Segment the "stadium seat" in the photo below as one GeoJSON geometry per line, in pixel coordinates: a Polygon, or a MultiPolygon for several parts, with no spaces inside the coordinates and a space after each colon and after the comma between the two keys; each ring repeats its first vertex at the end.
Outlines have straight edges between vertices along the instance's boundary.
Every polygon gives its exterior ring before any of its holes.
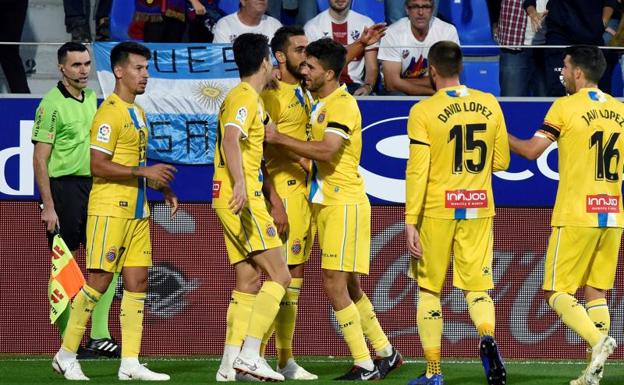
{"type": "Polygon", "coordinates": [[[329,8],[329,5],[328,0],[316,0],[319,12],[319,13],[324,11],[329,8]]]}
{"type": "Polygon", "coordinates": [[[379,23],[385,21],[384,0],[353,0],[352,2],[351,9],[359,13],[367,16],[371,18],[375,23],[379,23]]]}
{"type": "Polygon", "coordinates": [[[614,67],[612,75],[611,88],[611,95],[615,97],[622,97],[624,93],[624,87],[621,68],[621,64],[618,62],[616,66],[614,67]]]}
{"type": "Polygon", "coordinates": [[[127,0],[113,0],[111,5],[110,22],[110,32],[111,40],[116,41],[123,41],[130,40],[128,33],[128,29],[133,17],[135,9],[135,2],[127,0]]]}
{"type": "Polygon", "coordinates": [[[239,0],[219,0],[218,2],[218,6],[226,15],[237,12],[239,9],[239,0]]]}
{"type": "MultiPolygon", "coordinates": [[[[457,29],[461,45],[498,45],[493,39],[487,4],[486,0],[449,0],[447,1],[440,1],[438,11],[441,18],[453,24],[457,29]]],[[[463,49],[464,55],[477,56],[487,56],[498,55],[499,51],[498,48],[474,48],[470,49],[463,49]]]]}
{"type": "Polygon", "coordinates": [[[489,60],[485,61],[481,60],[477,61],[473,60],[464,60],[464,68],[461,77],[461,83],[469,87],[492,93],[496,96],[500,96],[499,71],[499,64],[498,60],[489,60]]]}

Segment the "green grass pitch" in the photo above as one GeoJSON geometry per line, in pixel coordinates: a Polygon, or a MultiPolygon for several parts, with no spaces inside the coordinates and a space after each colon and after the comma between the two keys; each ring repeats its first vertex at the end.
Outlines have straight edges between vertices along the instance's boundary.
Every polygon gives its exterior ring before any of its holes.
{"type": "MultiPolygon", "coordinates": [[[[581,372],[585,365],[583,361],[526,361],[508,360],[507,365],[509,385],[566,385],[581,372]]],[[[2,356],[0,360],[0,383],[9,385],[14,384],[68,384],[65,380],[51,369],[51,357],[2,356]]],[[[171,384],[208,384],[215,383],[215,373],[219,363],[218,358],[210,357],[196,357],[176,358],[147,358],[141,361],[147,363],[149,368],[171,374],[171,384]]],[[[463,361],[448,359],[442,362],[446,385],[486,385],[482,367],[479,362],[472,360],[463,361]]],[[[349,361],[343,358],[301,357],[297,360],[307,369],[319,375],[319,381],[308,382],[312,384],[338,384],[331,379],[345,373],[350,366],[349,361]]],[[[83,370],[91,379],[90,383],[109,383],[118,382],[117,378],[118,360],[100,360],[81,361],[83,370]]],[[[391,373],[382,383],[387,384],[405,384],[424,370],[423,360],[408,360],[401,368],[391,373]]],[[[624,361],[612,361],[607,364],[601,385],[624,385],[624,361]]]]}

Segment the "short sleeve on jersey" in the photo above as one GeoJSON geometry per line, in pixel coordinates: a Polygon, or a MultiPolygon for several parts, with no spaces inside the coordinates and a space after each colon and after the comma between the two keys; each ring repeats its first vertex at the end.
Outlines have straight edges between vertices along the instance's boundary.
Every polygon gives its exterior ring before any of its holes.
{"type": "Polygon", "coordinates": [[[120,118],[114,110],[105,108],[101,108],[97,113],[92,124],[90,133],[91,137],[90,141],[92,149],[103,152],[110,155],[113,155],[119,133],[122,128],[122,124],[120,118]]]}
{"type": "Polygon", "coordinates": [[[59,123],[60,115],[58,110],[54,104],[44,101],[43,99],[36,112],[36,116],[32,132],[32,140],[36,142],[40,142],[52,144],[54,143],[55,139],[57,124],[59,123]]]}
{"type": "Polygon", "coordinates": [[[349,140],[352,133],[357,124],[357,115],[359,111],[356,106],[352,106],[349,99],[345,98],[344,100],[339,99],[332,103],[331,109],[327,111],[327,118],[328,122],[324,132],[330,132],[339,135],[345,139],[349,140]]]}
{"type": "Polygon", "coordinates": [[[419,103],[412,107],[409,115],[407,128],[408,132],[408,136],[410,140],[410,144],[430,145],[430,140],[426,128],[425,122],[422,118],[426,115],[421,111],[421,104],[419,103]]]}
{"type": "MultiPolygon", "coordinates": [[[[241,131],[244,140],[249,134],[249,129],[252,125],[257,112],[258,104],[257,94],[248,93],[240,93],[234,98],[227,98],[225,102],[223,113],[221,117],[222,121],[222,125],[224,128],[229,125],[237,127],[241,131]]],[[[267,120],[266,119],[263,115],[263,120],[267,120]]]]}
{"type": "Polygon", "coordinates": [[[544,120],[543,124],[537,131],[535,135],[543,137],[548,139],[552,141],[556,141],[559,137],[561,133],[564,126],[563,115],[562,117],[563,108],[562,103],[564,99],[557,99],[550,108],[544,120]]]}

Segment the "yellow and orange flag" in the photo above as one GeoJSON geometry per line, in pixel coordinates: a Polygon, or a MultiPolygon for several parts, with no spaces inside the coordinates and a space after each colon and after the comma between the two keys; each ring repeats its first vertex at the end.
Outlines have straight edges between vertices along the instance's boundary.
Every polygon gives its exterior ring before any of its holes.
{"type": "Polygon", "coordinates": [[[79,267],[67,246],[61,237],[58,234],[53,237],[52,254],[51,252],[52,262],[51,275],[48,288],[48,296],[50,303],[50,317],[51,323],[55,323],[58,318],[70,304],[70,300],[75,296],[85,283],[84,277],[79,267]]]}

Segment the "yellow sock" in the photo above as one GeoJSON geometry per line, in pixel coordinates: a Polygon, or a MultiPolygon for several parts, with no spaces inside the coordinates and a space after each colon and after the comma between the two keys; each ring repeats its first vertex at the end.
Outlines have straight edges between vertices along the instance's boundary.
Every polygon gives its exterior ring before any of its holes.
{"type": "Polygon", "coordinates": [[[550,306],[554,309],[565,324],[587,342],[591,346],[595,346],[602,337],[602,333],[597,329],[585,310],[572,295],[562,292],[555,292],[550,298],[548,302],[550,306]]]}
{"type": "Polygon", "coordinates": [[[441,374],[441,365],[440,361],[441,357],[441,350],[439,349],[424,350],[424,354],[426,361],[426,377],[430,378],[436,374],[441,374]]]}
{"type": "Polygon", "coordinates": [[[285,289],[278,283],[271,281],[265,281],[262,286],[254,302],[249,320],[249,326],[246,335],[247,336],[262,340],[265,334],[269,329],[274,321],[276,315],[279,310],[279,305],[285,293],[285,289]]]}
{"type": "Polygon", "coordinates": [[[490,296],[485,291],[481,291],[477,292],[468,292],[466,295],[466,301],[468,305],[469,314],[478,332],[479,336],[494,336],[495,324],[495,313],[494,304],[490,296]]]}
{"type": "Polygon", "coordinates": [[[120,308],[120,322],[122,339],[121,344],[122,349],[121,354],[121,358],[138,358],[141,346],[143,328],[144,308],[146,293],[132,292],[124,290],[120,308]]]}
{"type": "Polygon", "coordinates": [[[72,352],[76,352],[84,335],[86,326],[90,318],[94,307],[103,294],[85,284],[75,297],[71,305],[71,311],[65,332],[62,345],[65,350],[72,352]]]}
{"type": "Polygon", "coordinates": [[[357,303],[355,304],[359,313],[364,334],[368,339],[377,353],[377,355],[390,347],[390,343],[379,323],[373,306],[366,294],[364,292],[363,295],[357,303]]]}
{"type": "Polygon", "coordinates": [[[586,307],[587,313],[589,317],[592,321],[598,330],[603,334],[608,335],[610,328],[610,315],[609,310],[606,299],[600,298],[586,303],[586,307]]]}
{"type": "Polygon", "coordinates": [[[280,368],[284,367],[289,359],[293,357],[292,348],[293,338],[295,329],[298,306],[299,293],[303,283],[303,278],[292,278],[285,295],[280,304],[280,309],[275,320],[276,338],[276,346],[278,358],[278,364],[280,368]]]}
{"type": "Polygon", "coordinates": [[[343,337],[349,348],[355,364],[372,360],[364,337],[360,317],[357,307],[352,303],[344,309],[335,312],[336,318],[343,335],[343,337]]]}
{"type": "Polygon", "coordinates": [[[263,357],[265,356],[265,352],[269,341],[276,329],[276,324],[277,323],[273,322],[270,327],[265,334],[261,342],[259,355],[263,357]]]}
{"type": "Polygon", "coordinates": [[[245,337],[249,324],[249,320],[252,308],[257,295],[233,290],[227,312],[227,322],[225,343],[226,345],[241,346],[245,337]]]}
{"type": "Polygon", "coordinates": [[[427,364],[427,371],[426,375],[430,377],[434,374],[440,374],[441,341],[443,329],[443,320],[439,293],[438,295],[424,290],[420,290],[417,308],[417,323],[419,336],[427,364]]]}

